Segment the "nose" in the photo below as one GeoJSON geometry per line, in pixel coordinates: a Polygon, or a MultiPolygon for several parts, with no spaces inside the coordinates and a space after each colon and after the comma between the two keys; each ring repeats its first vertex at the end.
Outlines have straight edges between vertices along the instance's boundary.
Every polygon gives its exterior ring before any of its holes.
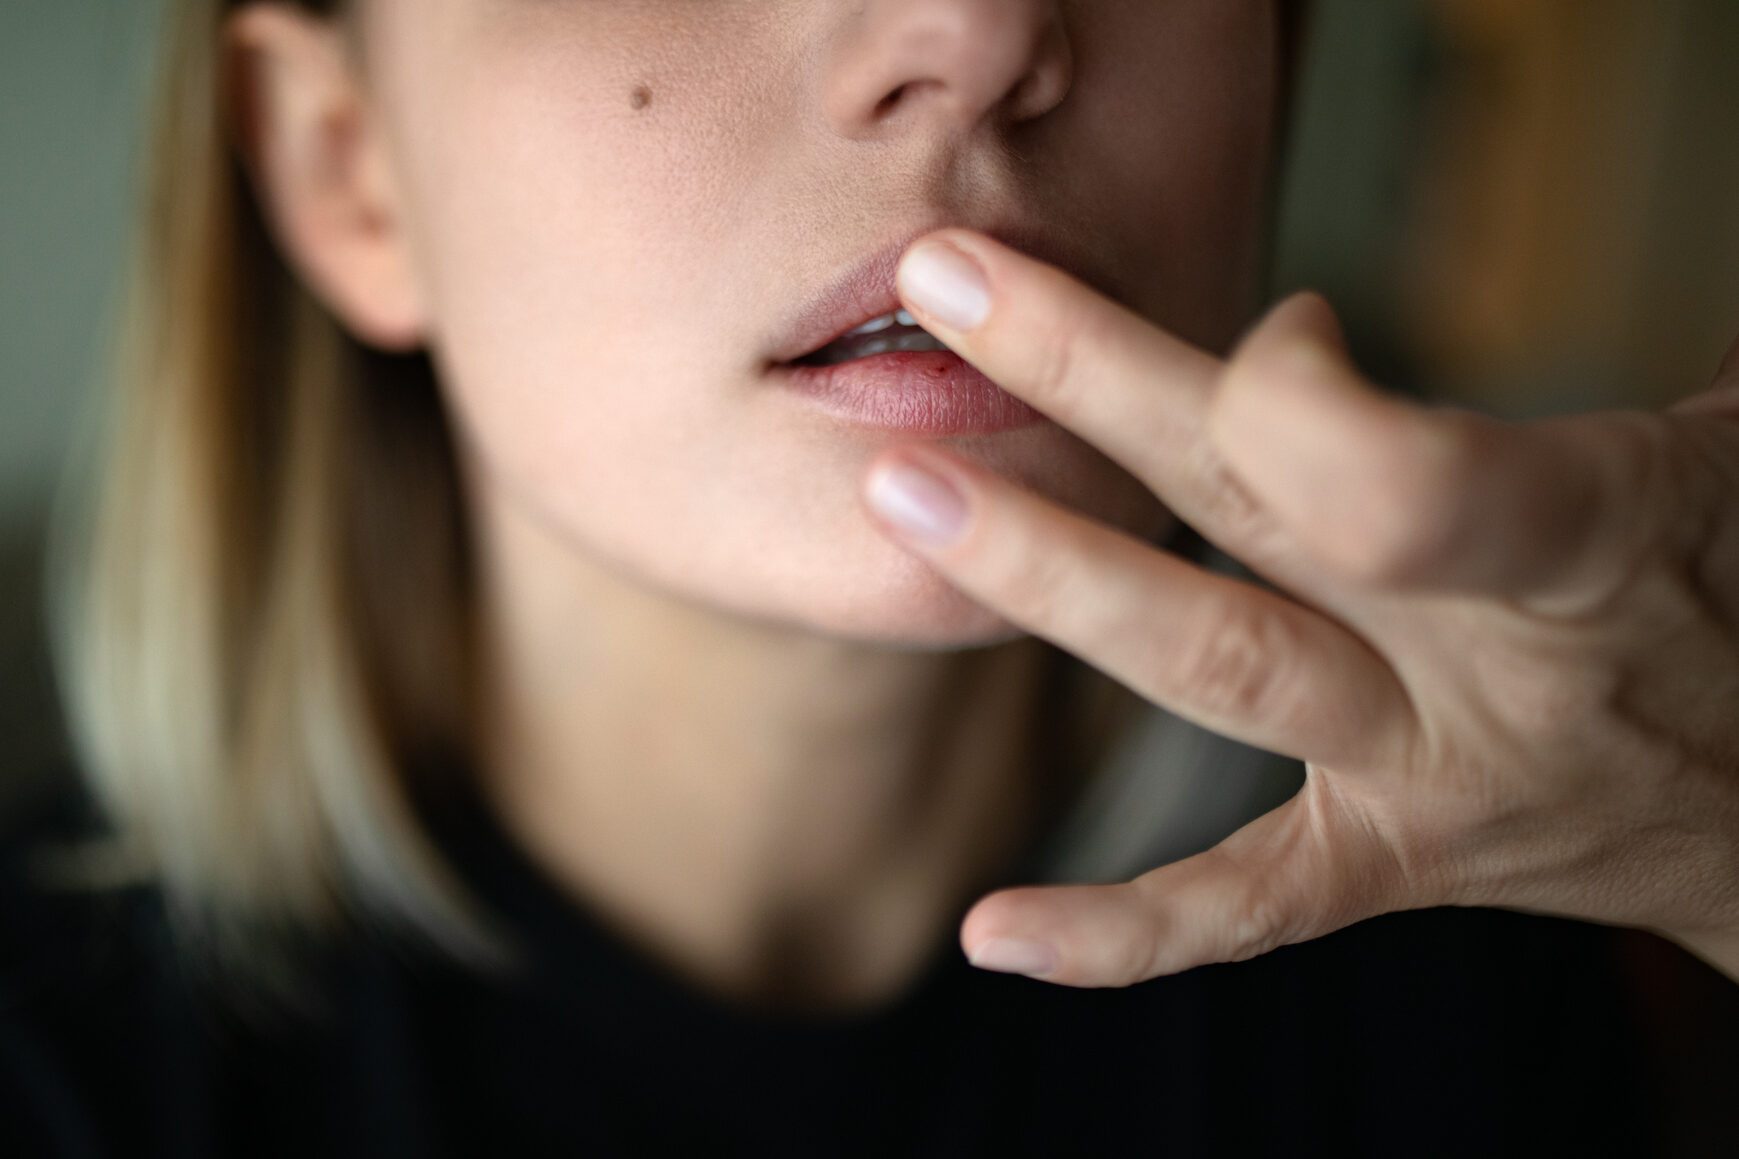
{"type": "Polygon", "coordinates": [[[1072,51],[1056,0],[862,0],[839,38],[824,92],[825,113],[838,133],[857,140],[887,133],[896,122],[918,123],[952,135],[963,133],[986,119],[1012,125],[1041,116],[1062,102],[1073,80],[1072,51]]]}

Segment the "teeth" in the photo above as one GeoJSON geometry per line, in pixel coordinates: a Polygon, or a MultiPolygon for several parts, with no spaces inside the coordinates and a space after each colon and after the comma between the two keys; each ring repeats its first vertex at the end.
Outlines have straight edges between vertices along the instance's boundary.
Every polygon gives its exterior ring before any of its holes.
{"type": "Polygon", "coordinates": [[[840,337],[845,338],[855,337],[879,332],[897,324],[909,327],[917,327],[918,323],[910,312],[902,308],[892,313],[871,320],[858,327],[846,332],[840,337]]]}
{"type": "Polygon", "coordinates": [[[890,352],[946,351],[948,347],[922,329],[910,329],[882,337],[850,342],[836,342],[818,353],[815,360],[816,365],[829,365],[890,352]]]}
{"type": "Polygon", "coordinates": [[[947,351],[948,347],[923,330],[908,310],[898,310],[871,320],[845,333],[826,346],[798,361],[810,365],[829,365],[889,352],[947,351]]]}
{"type": "MultiPolygon", "coordinates": [[[[897,314],[889,314],[871,320],[860,326],[845,333],[842,337],[854,337],[879,332],[895,324],[899,319],[897,314]]],[[[909,320],[903,324],[912,324],[909,320]]]]}

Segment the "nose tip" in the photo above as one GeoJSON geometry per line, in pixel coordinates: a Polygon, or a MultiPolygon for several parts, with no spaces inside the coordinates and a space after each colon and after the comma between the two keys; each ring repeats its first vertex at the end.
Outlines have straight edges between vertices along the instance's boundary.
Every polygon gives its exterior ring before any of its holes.
{"type": "Polygon", "coordinates": [[[842,135],[859,139],[890,131],[895,124],[928,124],[959,132],[990,118],[1014,124],[1040,117],[1062,103],[1072,83],[1074,57],[1056,0],[870,0],[843,36],[825,96],[828,118],[842,135]]]}

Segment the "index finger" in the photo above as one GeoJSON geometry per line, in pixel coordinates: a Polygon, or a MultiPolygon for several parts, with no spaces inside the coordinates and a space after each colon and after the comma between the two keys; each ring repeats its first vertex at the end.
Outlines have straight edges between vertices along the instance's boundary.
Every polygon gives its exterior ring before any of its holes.
{"type": "Polygon", "coordinates": [[[973,231],[950,229],[927,235],[905,251],[896,279],[902,302],[931,333],[1005,389],[1088,441],[1145,483],[1178,514],[1227,550],[1215,512],[1223,508],[1236,485],[1215,454],[1205,431],[1208,402],[1223,365],[1220,359],[1178,338],[1065,272],[973,231]]]}

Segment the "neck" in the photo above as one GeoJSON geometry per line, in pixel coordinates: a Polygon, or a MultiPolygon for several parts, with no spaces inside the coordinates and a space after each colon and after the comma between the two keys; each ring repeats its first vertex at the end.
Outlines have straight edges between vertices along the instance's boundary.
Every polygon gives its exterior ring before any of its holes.
{"type": "Polygon", "coordinates": [[[921,652],[850,641],[722,612],[642,585],[567,549],[556,567],[515,565],[535,531],[497,527],[484,589],[484,689],[480,742],[484,787],[512,835],[549,875],[621,935],[702,989],[748,1004],[849,1009],[885,1000],[909,982],[980,893],[1000,883],[1100,759],[1119,724],[1142,702],[1120,686],[1032,636],[967,651],[921,652]],[[1067,671],[1066,699],[1057,703],[1059,664],[1067,671]]]}

